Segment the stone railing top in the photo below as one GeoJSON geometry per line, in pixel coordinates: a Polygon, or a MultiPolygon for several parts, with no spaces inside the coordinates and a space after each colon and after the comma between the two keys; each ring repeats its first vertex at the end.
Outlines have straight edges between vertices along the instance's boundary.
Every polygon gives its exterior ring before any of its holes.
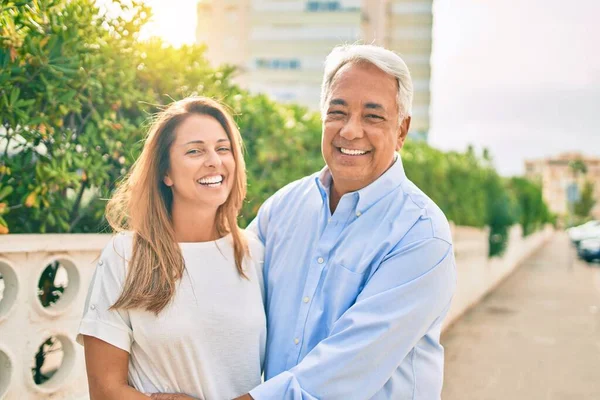
{"type": "Polygon", "coordinates": [[[101,251],[107,243],[112,235],[110,234],[9,234],[0,236],[0,253],[35,252],[49,252],[94,251],[101,251]]]}

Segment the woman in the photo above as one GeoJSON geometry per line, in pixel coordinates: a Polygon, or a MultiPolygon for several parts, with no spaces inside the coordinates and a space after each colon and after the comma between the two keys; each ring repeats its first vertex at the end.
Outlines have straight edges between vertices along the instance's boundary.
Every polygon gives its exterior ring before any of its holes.
{"type": "Polygon", "coordinates": [[[263,303],[262,261],[264,250],[259,241],[240,229],[236,221],[245,196],[246,180],[240,135],[230,115],[218,103],[206,98],[195,97],[176,102],[161,112],[150,130],[142,152],[127,178],[107,205],[106,216],[113,229],[120,233],[111,240],[102,253],[90,286],[78,339],[84,346],[91,399],[147,399],[146,393],[184,393],[194,398],[207,399],[230,399],[247,392],[260,383],[266,335],[266,325],[263,303]]]}

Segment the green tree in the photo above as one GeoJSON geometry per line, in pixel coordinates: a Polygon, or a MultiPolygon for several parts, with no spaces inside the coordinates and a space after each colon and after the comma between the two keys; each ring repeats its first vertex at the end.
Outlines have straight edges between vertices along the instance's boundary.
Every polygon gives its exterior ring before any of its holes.
{"type": "Polygon", "coordinates": [[[579,159],[571,161],[570,161],[568,165],[574,175],[583,174],[585,175],[588,171],[587,166],[583,160],[579,159]]]}
{"type": "Polygon", "coordinates": [[[103,228],[104,199],[109,197],[116,181],[123,176],[139,154],[150,116],[164,105],[190,95],[204,95],[219,99],[230,106],[246,141],[250,201],[243,208],[242,226],[250,220],[261,203],[279,187],[323,166],[319,148],[320,124],[318,115],[299,106],[278,104],[262,95],[252,96],[232,83],[234,70],[231,66],[211,67],[204,56],[205,49],[200,46],[171,47],[156,39],[141,43],[137,38],[141,27],[150,18],[150,10],[140,2],[113,2],[122,8],[127,16],[109,17],[96,8],[93,0],[39,0],[7,3],[0,12],[0,123],[0,152],[0,226],[13,232],[97,232],[103,228]]]}
{"type": "Polygon", "coordinates": [[[130,18],[107,18],[88,0],[37,0],[5,3],[0,13],[0,133],[2,173],[0,177],[0,191],[8,190],[4,218],[14,232],[77,231],[86,215],[84,194],[103,187],[116,179],[125,167],[125,151],[133,145],[137,128],[136,120],[129,118],[129,110],[135,107],[135,99],[140,97],[135,83],[136,73],[131,56],[139,28],[149,17],[147,6],[135,2],[130,6],[121,5],[132,13],[130,18]]]}
{"type": "Polygon", "coordinates": [[[574,204],[573,211],[578,217],[587,218],[590,216],[591,211],[594,207],[596,203],[596,200],[594,195],[595,189],[594,183],[590,181],[586,181],[583,188],[579,201],[574,204]]]}
{"type": "Polygon", "coordinates": [[[513,194],[519,206],[519,220],[523,230],[523,235],[526,236],[532,233],[536,230],[540,228],[543,224],[552,222],[552,217],[545,202],[543,200],[541,186],[525,178],[517,177],[513,177],[509,183],[509,187],[513,194]]]}
{"type": "Polygon", "coordinates": [[[488,150],[484,150],[480,158],[471,145],[465,153],[455,152],[442,152],[433,148],[422,142],[413,142],[409,140],[402,152],[403,160],[407,173],[411,180],[433,199],[455,224],[480,227],[490,226],[490,256],[501,254],[505,247],[508,236],[508,228],[517,221],[518,205],[507,187],[507,182],[499,176],[493,167],[492,158],[488,150]]]}

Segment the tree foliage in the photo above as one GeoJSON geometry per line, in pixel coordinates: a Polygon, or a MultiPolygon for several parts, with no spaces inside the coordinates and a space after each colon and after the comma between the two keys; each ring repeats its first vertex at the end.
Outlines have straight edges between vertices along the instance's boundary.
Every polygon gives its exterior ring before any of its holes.
{"type": "Polygon", "coordinates": [[[518,205],[518,219],[523,229],[523,235],[526,236],[538,229],[544,224],[553,222],[553,217],[543,199],[540,185],[525,178],[519,177],[513,177],[509,182],[508,187],[517,201],[518,205]]]}
{"type": "Polygon", "coordinates": [[[595,196],[595,187],[594,183],[590,181],[586,181],[582,190],[581,193],[580,199],[574,204],[573,209],[575,215],[584,219],[589,217],[591,212],[594,207],[596,203],[595,196]]]}
{"type": "Polygon", "coordinates": [[[141,26],[149,19],[150,11],[142,2],[113,2],[124,10],[116,18],[103,14],[91,0],[39,0],[6,3],[0,12],[0,88],[0,223],[6,233],[8,226],[12,232],[95,232],[100,230],[104,205],[116,182],[128,169],[139,153],[149,117],[163,105],[190,95],[199,94],[217,98],[230,105],[246,138],[249,170],[249,203],[244,209],[245,222],[256,210],[264,192],[271,192],[287,182],[319,167],[322,163],[318,150],[319,140],[319,121],[317,116],[300,107],[279,105],[264,96],[252,96],[232,84],[233,68],[227,66],[212,68],[206,60],[201,46],[169,47],[157,39],[142,43],[137,39],[141,26]]]}
{"type": "Polygon", "coordinates": [[[499,254],[504,250],[510,226],[517,222],[518,206],[514,197],[508,189],[506,180],[498,175],[494,168],[488,151],[484,150],[482,156],[478,158],[471,146],[465,153],[453,152],[444,153],[421,142],[413,142],[408,141],[401,153],[407,173],[411,180],[433,199],[455,224],[479,227],[490,226],[490,256],[499,254]]]}

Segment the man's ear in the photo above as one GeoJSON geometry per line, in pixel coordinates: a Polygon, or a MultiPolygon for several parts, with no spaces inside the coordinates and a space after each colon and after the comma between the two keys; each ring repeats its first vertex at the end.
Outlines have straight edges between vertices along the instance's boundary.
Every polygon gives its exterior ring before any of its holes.
{"type": "Polygon", "coordinates": [[[407,136],[409,129],[411,120],[411,116],[408,116],[403,119],[398,130],[398,138],[397,142],[396,151],[399,151],[403,146],[407,136]]]}
{"type": "Polygon", "coordinates": [[[173,186],[173,182],[167,173],[163,179],[164,184],[169,187],[173,186]]]}

